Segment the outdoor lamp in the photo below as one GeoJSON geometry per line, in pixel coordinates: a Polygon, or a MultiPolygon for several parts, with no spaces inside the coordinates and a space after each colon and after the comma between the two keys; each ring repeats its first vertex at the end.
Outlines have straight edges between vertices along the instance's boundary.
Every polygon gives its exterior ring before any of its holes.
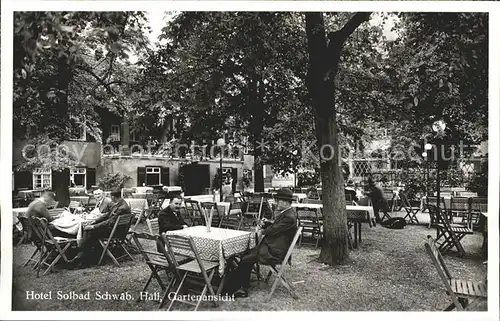
{"type": "Polygon", "coordinates": [[[427,152],[424,151],[422,154],[422,157],[425,157],[423,158],[427,157],[427,152]]]}
{"type": "Polygon", "coordinates": [[[446,127],[446,123],[442,120],[437,120],[439,121],[435,121],[432,125],[432,128],[434,132],[438,133],[442,133],[445,129],[446,127]]]}
{"type": "Polygon", "coordinates": [[[431,150],[432,149],[432,145],[430,143],[426,143],[424,147],[426,151],[427,150],[431,150]]]}
{"type": "Polygon", "coordinates": [[[223,181],[222,177],[223,171],[223,146],[225,146],[225,139],[223,138],[219,138],[217,141],[217,146],[221,147],[220,148],[220,202],[224,201],[223,200],[223,181]]]}

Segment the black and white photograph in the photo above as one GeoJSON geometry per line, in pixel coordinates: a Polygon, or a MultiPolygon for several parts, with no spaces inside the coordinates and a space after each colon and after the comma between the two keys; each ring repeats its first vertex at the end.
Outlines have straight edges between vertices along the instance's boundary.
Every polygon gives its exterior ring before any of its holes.
{"type": "Polygon", "coordinates": [[[492,106],[490,86],[492,12],[483,8],[458,11],[425,10],[331,10],[267,10],[254,6],[252,10],[211,10],[162,4],[129,10],[128,6],[103,9],[90,0],[84,10],[46,9],[5,11],[12,28],[1,32],[14,46],[7,69],[2,55],[2,73],[13,81],[1,96],[11,95],[11,107],[2,105],[2,124],[3,148],[12,159],[2,159],[5,195],[11,186],[11,197],[2,197],[2,285],[11,295],[7,311],[151,311],[170,319],[168,312],[283,311],[394,311],[401,312],[476,311],[485,320],[498,319],[498,289],[492,293],[488,275],[498,284],[498,249],[498,176],[489,181],[490,168],[489,151],[498,148],[498,141],[491,141],[490,130],[498,131],[498,106],[492,106]],[[491,126],[491,109],[496,108],[496,125],[491,126]],[[13,110],[6,120],[4,108],[13,110]]]}

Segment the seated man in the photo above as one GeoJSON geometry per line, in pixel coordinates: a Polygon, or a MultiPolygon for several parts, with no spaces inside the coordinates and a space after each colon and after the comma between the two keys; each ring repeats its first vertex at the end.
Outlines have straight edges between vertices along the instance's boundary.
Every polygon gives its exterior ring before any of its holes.
{"type": "Polygon", "coordinates": [[[187,227],[186,223],[181,216],[179,211],[181,206],[181,200],[179,197],[175,197],[170,200],[169,205],[165,208],[161,210],[158,214],[159,233],[161,234],[167,231],[176,230],[182,229],[187,227]]]}
{"type": "MultiPolygon", "coordinates": [[[[111,191],[111,199],[114,204],[111,208],[110,212],[103,215],[88,225],[84,227],[84,229],[80,245],[80,251],[74,260],[80,260],[83,264],[83,257],[88,255],[91,249],[98,239],[108,237],[117,219],[121,215],[130,214],[131,212],[129,205],[126,202],[121,196],[121,191],[119,188],[111,191]]],[[[117,229],[114,233],[122,233],[127,231],[120,231],[117,229]]]]}
{"type": "Polygon", "coordinates": [[[112,209],[113,203],[111,199],[105,196],[103,191],[99,189],[98,189],[93,192],[94,197],[96,198],[97,202],[94,209],[90,212],[93,214],[99,214],[97,215],[109,213],[112,209]]]}
{"type": "Polygon", "coordinates": [[[26,212],[26,217],[29,218],[33,217],[46,218],[48,222],[50,222],[55,219],[50,216],[48,209],[47,204],[54,202],[54,192],[46,191],[42,193],[41,197],[34,200],[30,203],[26,212]]]}
{"type": "MultiPolygon", "coordinates": [[[[229,292],[233,289],[237,289],[234,293],[235,297],[247,297],[251,271],[255,263],[259,263],[265,265],[281,263],[285,256],[297,230],[297,225],[296,212],[291,206],[293,199],[293,192],[287,188],[282,188],[277,193],[275,197],[279,211],[274,221],[260,231],[263,237],[258,246],[252,249],[249,254],[243,256],[229,284],[233,287],[229,292]]],[[[269,224],[269,221],[264,222],[269,224]]]]}

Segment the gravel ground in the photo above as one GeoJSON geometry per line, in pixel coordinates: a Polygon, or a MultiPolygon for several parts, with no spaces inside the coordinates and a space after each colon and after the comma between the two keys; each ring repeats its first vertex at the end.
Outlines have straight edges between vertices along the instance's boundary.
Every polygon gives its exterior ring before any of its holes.
{"type": "MultiPolygon", "coordinates": [[[[222,302],[217,309],[203,302],[199,310],[235,311],[239,310],[260,311],[264,310],[349,311],[434,311],[444,309],[450,302],[436,271],[424,249],[424,243],[428,234],[435,236],[435,230],[422,225],[411,225],[402,230],[392,230],[379,226],[370,229],[367,224],[363,224],[363,239],[358,249],[352,250],[348,261],[343,265],[332,267],[317,262],[320,250],[307,245],[295,248],[292,266],[286,269],[285,276],[294,286],[299,298],[294,301],[280,284],[270,301],[265,299],[271,287],[262,281],[251,281],[250,297],[229,302],[222,302]]],[[[158,308],[158,300],[134,302],[149,274],[149,268],[144,264],[140,255],[134,255],[135,260],[125,262],[118,268],[109,260],[102,266],[76,270],[67,269],[63,266],[57,268],[55,273],[38,278],[31,268],[21,266],[33,251],[33,246],[25,244],[14,248],[13,279],[13,310],[154,310],[158,308]],[[83,293],[90,291],[91,300],[58,300],[56,291],[83,293]],[[123,300],[97,300],[96,291],[115,293],[127,292],[135,299],[123,300]],[[52,300],[27,300],[26,291],[45,292],[52,291],[52,300]]],[[[484,280],[487,275],[487,269],[480,254],[482,235],[478,232],[462,240],[467,256],[461,258],[453,253],[445,254],[445,261],[453,276],[457,278],[476,280],[484,280]]],[[[191,310],[190,306],[175,303],[174,310],[191,310]]],[[[148,290],[159,292],[160,288],[154,281],[148,290]]],[[[261,267],[261,274],[266,275],[268,267],[261,267]]],[[[485,302],[478,310],[488,310],[485,302]]],[[[422,214],[421,220],[425,221],[427,214],[422,214]]]]}

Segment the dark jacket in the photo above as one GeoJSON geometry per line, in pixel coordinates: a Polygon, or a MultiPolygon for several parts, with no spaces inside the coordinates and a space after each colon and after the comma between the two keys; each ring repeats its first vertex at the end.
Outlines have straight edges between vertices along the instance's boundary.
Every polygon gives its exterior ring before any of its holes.
{"type": "Polygon", "coordinates": [[[273,224],[263,230],[264,237],[259,246],[258,251],[258,257],[259,263],[266,265],[267,264],[272,264],[281,263],[285,256],[297,230],[297,218],[295,210],[292,207],[278,214],[273,224]]]}
{"type": "Polygon", "coordinates": [[[115,223],[118,216],[126,214],[132,214],[129,206],[124,199],[120,199],[111,209],[110,213],[106,213],[94,221],[93,225],[95,229],[102,227],[110,228],[111,229],[115,223]]]}
{"type": "Polygon", "coordinates": [[[43,201],[39,199],[34,199],[29,205],[26,213],[26,217],[28,218],[33,217],[46,218],[48,222],[51,222],[53,219],[50,215],[48,211],[47,205],[43,201]]]}
{"type": "Polygon", "coordinates": [[[371,186],[371,191],[367,194],[371,199],[373,207],[376,208],[388,210],[388,203],[384,196],[383,191],[379,188],[375,186],[371,186]]]}
{"type": "Polygon", "coordinates": [[[167,231],[183,229],[183,225],[187,225],[183,219],[178,212],[174,212],[169,206],[161,210],[158,214],[158,218],[159,230],[160,234],[167,231]]]}
{"type": "MultiPolygon", "coordinates": [[[[357,201],[356,202],[358,201],[358,197],[356,195],[356,191],[351,189],[345,188],[345,195],[350,195],[351,198],[349,198],[353,201],[357,201]]],[[[347,200],[347,197],[346,198],[347,200]]]]}
{"type": "MultiPolygon", "coordinates": [[[[104,197],[99,206],[99,210],[102,214],[111,212],[112,209],[114,204],[110,198],[106,197],[104,197]]],[[[99,204],[96,204],[96,208],[97,206],[99,204]]]]}

